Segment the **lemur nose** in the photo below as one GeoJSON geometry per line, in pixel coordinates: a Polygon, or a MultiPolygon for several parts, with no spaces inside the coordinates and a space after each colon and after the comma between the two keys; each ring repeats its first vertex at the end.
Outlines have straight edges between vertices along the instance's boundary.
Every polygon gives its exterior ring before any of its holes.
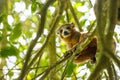
{"type": "Polygon", "coordinates": [[[64,31],[64,35],[68,35],[69,33],[66,31],[64,31]]]}

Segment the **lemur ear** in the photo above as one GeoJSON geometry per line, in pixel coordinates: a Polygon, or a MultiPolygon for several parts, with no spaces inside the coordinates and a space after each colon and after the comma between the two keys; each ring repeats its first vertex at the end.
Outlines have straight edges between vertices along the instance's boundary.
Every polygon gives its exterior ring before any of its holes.
{"type": "Polygon", "coordinates": [[[58,29],[57,28],[56,32],[58,36],[59,34],[60,33],[58,29]]]}
{"type": "Polygon", "coordinates": [[[57,35],[59,35],[59,31],[57,31],[57,35]]]}
{"type": "Polygon", "coordinates": [[[72,28],[76,27],[74,26],[76,25],[72,22],[73,23],[70,23],[72,28]]]}

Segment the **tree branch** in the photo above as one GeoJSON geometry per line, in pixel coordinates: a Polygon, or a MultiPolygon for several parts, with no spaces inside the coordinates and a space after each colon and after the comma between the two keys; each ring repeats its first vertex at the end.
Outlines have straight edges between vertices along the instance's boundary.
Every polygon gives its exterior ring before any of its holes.
{"type": "MultiPolygon", "coordinates": [[[[54,15],[52,20],[51,21],[50,26],[51,28],[42,46],[35,56],[33,58],[29,64],[25,66],[27,67],[26,68],[24,74],[27,74],[29,71],[28,72],[29,66],[30,68],[39,57],[41,54],[42,56],[42,51],[43,51],[48,41],[55,30],[56,26],[57,25],[62,14],[65,8],[64,6],[63,8],[63,4],[59,4],[60,7],[59,8],[57,7],[54,15]]],[[[65,3],[63,0],[62,3],[65,3]]]]}
{"type": "Polygon", "coordinates": [[[25,64],[24,62],[23,67],[21,73],[19,77],[19,80],[23,80],[23,79],[25,75],[28,63],[30,61],[31,53],[33,49],[37,42],[37,41],[41,35],[43,31],[44,27],[45,21],[47,10],[50,5],[51,4],[56,0],[48,0],[41,10],[40,15],[41,13],[41,19],[39,24],[39,28],[37,34],[37,35],[34,40],[32,40],[26,54],[25,60],[25,64]]]}
{"type": "Polygon", "coordinates": [[[98,53],[102,56],[99,58],[99,61],[94,70],[90,75],[88,79],[88,80],[92,80],[97,78],[97,77],[101,71],[109,66],[111,66],[111,61],[108,60],[113,60],[119,67],[120,69],[120,62],[116,57],[114,54],[115,46],[114,41],[113,43],[113,38],[114,28],[116,20],[116,16],[115,16],[117,13],[116,14],[117,4],[117,0],[113,2],[114,1],[110,0],[107,1],[109,5],[108,7],[107,5],[108,9],[108,13],[103,12],[102,9],[104,5],[103,5],[105,0],[96,0],[98,1],[96,6],[98,11],[97,12],[97,28],[98,38],[99,44],[98,44],[100,49],[100,53],[98,53]],[[103,17],[104,15],[102,14],[108,15],[108,17],[106,17],[108,21],[107,22],[106,24],[108,25],[106,27],[104,20],[103,22],[103,17]],[[112,12],[115,11],[115,13],[112,12]],[[114,17],[113,14],[114,14],[115,14],[114,17]],[[105,29],[107,30],[102,30],[105,29]],[[103,64],[104,61],[104,66],[103,64]]]}
{"type": "Polygon", "coordinates": [[[70,52],[66,52],[65,54],[70,54],[68,56],[64,57],[60,60],[58,61],[54,64],[47,68],[46,70],[39,74],[35,77],[34,78],[34,79],[40,76],[42,77],[38,80],[44,80],[45,77],[49,74],[52,69],[59,65],[67,60],[72,56],[72,52],[68,53],[70,52]]]}
{"type": "Polygon", "coordinates": [[[76,56],[76,54],[82,51],[87,45],[88,43],[89,45],[90,39],[91,41],[94,34],[95,30],[96,29],[91,29],[94,30],[93,33],[88,33],[88,35],[86,35],[86,37],[84,39],[71,49],[69,50],[65,53],[62,54],[65,54],[63,58],[59,60],[54,64],[49,67],[44,71],[36,76],[34,79],[40,76],[41,76],[40,80],[43,80],[49,73],[49,72],[57,66],[69,59],[71,59],[76,56]],[[88,38],[88,36],[89,36],[89,37],[88,38]],[[82,46],[82,47],[81,48],[81,46],[82,46]],[[80,48],[79,49],[79,47],[80,47],[80,48]]]}
{"type": "Polygon", "coordinates": [[[74,8],[73,8],[71,3],[70,0],[68,0],[68,3],[69,7],[74,19],[78,26],[81,32],[82,30],[83,32],[82,27],[79,22],[79,20],[74,10],[74,8]]]}

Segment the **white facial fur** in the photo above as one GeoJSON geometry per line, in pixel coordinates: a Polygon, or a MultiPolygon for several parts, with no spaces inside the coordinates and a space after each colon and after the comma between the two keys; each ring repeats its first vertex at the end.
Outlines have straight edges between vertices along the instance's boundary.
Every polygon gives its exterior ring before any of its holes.
{"type": "Polygon", "coordinates": [[[65,38],[70,36],[71,34],[72,29],[74,28],[74,24],[73,23],[70,23],[62,25],[60,28],[58,28],[57,34],[60,35],[61,35],[61,37],[65,38]]]}
{"type": "Polygon", "coordinates": [[[65,38],[71,35],[71,27],[67,25],[65,26],[63,26],[59,31],[59,32],[62,36],[63,37],[65,38]]]}

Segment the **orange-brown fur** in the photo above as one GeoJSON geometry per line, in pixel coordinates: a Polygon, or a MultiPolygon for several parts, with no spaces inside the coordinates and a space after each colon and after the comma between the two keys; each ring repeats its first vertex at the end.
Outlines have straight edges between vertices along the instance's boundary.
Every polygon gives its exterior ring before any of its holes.
{"type": "MultiPolygon", "coordinates": [[[[58,30],[57,30],[59,34],[58,34],[63,41],[65,42],[69,49],[73,47],[75,45],[82,39],[83,39],[86,33],[83,33],[76,31],[74,27],[75,27],[73,23],[68,23],[66,24],[62,24],[64,25],[60,26],[58,30]],[[64,28],[65,30],[66,27],[70,27],[70,29],[68,29],[69,33],[68,35],[70,36],[64,37],[64,35],[61,35],[65,32],[62,32],[64,28]],[[60,32],[61,30],[61,34],[60,32]]],[[[97,48],[97,40],[95,36],[92,41],[85,47],[86,48],[82,50],[81,53],[75,56],[74,61],[76,63],[81,63],[86,61],[90,59],[91,59],[94,63],[96,59],[95,56],[97,48]]]]}

